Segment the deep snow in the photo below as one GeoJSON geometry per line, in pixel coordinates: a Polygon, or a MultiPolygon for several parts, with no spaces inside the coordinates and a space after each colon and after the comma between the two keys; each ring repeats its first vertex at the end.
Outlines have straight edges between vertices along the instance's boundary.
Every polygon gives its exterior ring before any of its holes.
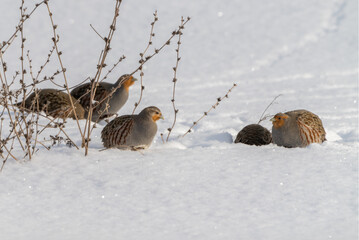
{"type": "MultiPolygon", "coordinates": [[[[94,131],[89,157],[84,157],[83,151],[60,145],[49,151],[41,149],[31,162],[8,161],[0,177],[0,233],[1,239],[255,239],[316,239],[354,240],[358,237],[358,2],[354,0],[286,0],[220,1],[191,0],[173,1],[159,0],[147,1],[134,0],[122,2],[119,23],[108,61],[109,65],[123,54],[128,58],[117,69],[109,81],[136,68],[140,53],[146,46],[153,12],[158,9],[159,21],[155,27],[154,47],[163,43],[178,24],[182,15],[192,17],[184,32],[180,53],[182,58],[179,68],[176,102],[179,109],[178,121],[168,144],[162,144],[159,133],[164,132],[172,124],[173,112],[170,100],[176,44],[172,44],[165,51],[151,60],[145,69],[145,86],[144,99],[136,112],[149,105],[157,105],[162,111],[166,119],[158,123],[159,131],[151,148],[141,153],[115,150],[97,151],[102,148],[100,139],[101,125],[94,131]],[[288,149],[272,145],[257,147],[231,143],[237,132],[246,125],[257,122],[265,107],[277,94],[283,94],[269,110],[269,114],[303,108],[320,115],[327,133],[328,141],[321,145],[315,144],[303,149],[288,149]],[[194,132],[183,138],[177,138],[235,83],[239,84],[219,107],[196,126],[194,132]]],[[[72,86],[94,73],[103,42],[88,25],[93,24],[99,32],[106,34],[112,18],[114,1],[76,0],[51,0],[65,66],[72,86]]],[[[25,25],[26,47],[31,50],[34,68],[41,66],[51,46],[51,33],[47,13],[42,6],[25,25]]],[[[19,15],[19,1],[1,0],[0,41],[5,40],[12,34],[19,15]]],[[[5,55],[11,73],[18,67],[19,41],[5,55]]],[[[129,114],[139,96],[139,83],[131,89],[128,103],[119,114],[129,114]]],[[[76,141],[80,143],[75,123],[69,119],[66,129],[76,141]]],[[[270,121],[263,121],[263,126],[270,128],[270,121]]],[[[52,69],[58,68],[54,57],[52,69]]]]}

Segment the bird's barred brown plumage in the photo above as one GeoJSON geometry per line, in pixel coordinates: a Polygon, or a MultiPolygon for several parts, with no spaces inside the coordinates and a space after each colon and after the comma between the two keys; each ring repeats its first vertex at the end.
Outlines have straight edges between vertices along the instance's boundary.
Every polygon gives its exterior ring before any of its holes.
{"type": "MultiPolygon", "coordinates": [[[[91,89],[91,85],[89,82],[88,84],[84,84],[83,87],[78,90],[71,93],[73,97],[74,97],[79,100],[80,104],[88,111],[91,99],[91,95],[90,91],[91,89]]],[[[94,98],[93,106],[97,107],[93,110],[95,111],[100,108],[106,104],[106,100],[103,99],[105,99],[109,96],[110,92],[106,90],[103,86],[99,85],[96,90],[96,92],[94,98]]]]}
{"type": "Polygon", "coordinates": [[[303,122],[299,120],[298,119],[298,124],[301,138],[303,142],[307,145],[308,145],[311,143],[320,143],[324,141],[323,137],[324,135],[322,134],[316,129],[309,126],[303,122]]]}
{"type": "MultiPolygon", "coordinates": [[[[20,102],[16,104],[19,108],[23,108],[27,111],[39,112],[44,111],[46,115],[56,118],[62,118],[64,119],[69,117],[72,118],[76,118],[71,104],[69,95],[59,90],[55,89],[42,89],[35,93],[35,92],[29,95],[24,102],[20,102]]],[[[81,105],[76,99],[71,96],[75,108],[76,114],[78,119],[83,119],[84,117],[85,111],[81,105]]]]}
{"type": "Polygon", "coordinates": [[[245,126],[237,135],[236,140],[235,138],[235,143],[241,143],[249,145],[254,145],[258,146],[270,144],[272,139],[271,134],[267,129],[262,126],[258,124],[252,124],[245,126]]]}
{"type": "Polygon", "coordinates": [[[129,94],[129,87],[137,80],[130,75],[126,74],[120,77],[115,84],[104,82],[98,83],[96,88],[92,103],[91,100],[91,93],[92,83],[86,83],[81,85],[77,87],[71,91],[71,95],[77,99],[88,113],[91,103],[93,108],[92,121],[97,121],[106,118],[115,114],[119,111],[126,102],[128,98],[129,94]]]}
{"type": "Polygon", "coordinates": [[[126,139],[128,135],[131,131],[133,126],[134,120],[132,116],[133,115],[125,115],[117,118],[111,121],[110,123],[105,126],[101,134],[102,140],[104,144],[105,147],[109,148],[118,145],[126,145],[126,139]]]}
{"type": "Polygon", "coordinates": [[[280,146],[291,147],[303,147],[307,146],[312,143],[321,143],[326,140],[325,136],[326,134],[322,122],[319,117],[315,114],[309,111],[305,110],[296,110],[288,112],[276,114],[271,120],[273,121],[272,135],[274,143],[280,146]]]}
{"type": "Polygon", "coordinates": [[[163,118],[161,111],[156,107],[152,106],[144,109],[137,115],[126,115],[118,117],[114,119],[109,123],[105,126],[101,133],[101,137],[103,144],[106,148],[117,148],[125,150],[131,149],[132,150],[136,150],[148,148],[150,146],[157,131],[156,121],[163,118]]]}

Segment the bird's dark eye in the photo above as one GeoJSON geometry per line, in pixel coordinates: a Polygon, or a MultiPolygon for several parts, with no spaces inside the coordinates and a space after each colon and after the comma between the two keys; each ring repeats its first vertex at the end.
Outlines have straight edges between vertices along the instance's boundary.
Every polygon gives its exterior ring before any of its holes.
{"type": "Polygon", "coordinates": [[[278,117],[279,120],[281,120],[281,117],[278,117]]]}
{"type": "Polygon", "coordinates": [[[159,114],[159,112],[156,112],[156,114],[159,114]]]}

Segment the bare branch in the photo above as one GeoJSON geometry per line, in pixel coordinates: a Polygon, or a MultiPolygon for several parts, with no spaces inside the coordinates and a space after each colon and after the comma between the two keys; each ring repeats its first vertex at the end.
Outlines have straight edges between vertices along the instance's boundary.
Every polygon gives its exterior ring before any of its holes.
{"type": "MultiPolygon", "coordinates": [[[[174,112],[174,118],[172,126],[169,128],[168,129],[168,134],[166,140],[167,143],[169,139],[169,137],[176,123],[177,115],[178,111],[179,111],[176,107],[175,102],[176,84],[178,80],[177,77],[177,73],[179,62],[181,59],[180,54],[179,56],[181,41],[181,36],[183,35],[182,30],[180,27],[178,33],[178,39],[176,53],[176,64],[174,68],[173,67],[174,72],[173,81],[172,79],[173,85],[172,99],[171,100],[174,112]]],[[[181,25],[179,26],[182,26],[184,22],[184,18],[182,16],[181,21],[181,25]]]]}
{"type": "Polygon", "coordinates": [[[91,27],[94,31],[100,38],[106,42],[105,38],[101,36],[98,32],[92,25],[91,23],[90,25],[91,27]]]}
{"type": "MultiPolygon", "coordinates": [[[[154,15],[154,19],[152,23],[151,21],[151,27],[149,40],[147,45],[145,49],[140,55],[141,58],[139,62],[141,63],[145,61],[145,55],[147,52],[149,48],[153,43],[152,40],[155,35],[154,31],[154,27],[157,21],[158,21],[157,10],[156,10],[153,15],[154,15]]],[[[140,84],[141,82],[140,89],[140,96],[138,101],[134,103],[134,108],[132,112],[133,115],[140,102],[142,101],[143,92],[145,88],[143,85],[143,78],[144,74],[142,66],[139,70],[140,70],[140,84]]]]}
{"type": "Polygon", "coordinates": [[[217,98],[217,102],[213,105],[212,106],[207,112],[203,112],[205,113],[196,121],[192,123],[194,124],[188,129],[186,133],[181,136],[183,137],[187,135],[187,134],[191,132],[195,125],[197,125],[199,121],[200,121],[206,116],[214,109],[217,107],[224,98],[228,98],[229,96],[229,94],[237,85],[235,82],[232,87],[228,90],[226,94],[222,97],[217,98]]]}
{"type": "MultiPolygon", "coordinates": [[[[61,57],[61,54],[58,47],[59,35],[56,34],[56,31],[57,25],[54,24],[53,17],[52,18],[53,15],[51,11],[47,0],[45,2],[49,15],[53,31],[53,40],[56,51],[61,68],[65,83],[66,89],[68,94],[71,95],[70,92],[68,83],[66,75],[66,70],[63,65],[61,57]]],[[[84,136],[84,134],[81,129],[77,115],[75,109],[74,104],[71,97],[69,99],[71,104],[72,110],[73,110],[77,125],[81,136],[84,136]]]]}
{"type": "Polygon", "coordinates": [[[16,27],[16,31],[13,33],[9,39],[9,40],[3,42],[0,47],[0,51],[4,54],[9,46],[16,37],[18,35],[16,35],[23,26],[24,22],[31,17],[31,15],[35,12],[38,7],[44,3],[46,2],[44,1],[41,2],[36,4],[32,11],[23,18],[22,17],[19,23],[16,27]],[[6,46],[6,49],[3,48],[6,46]]]}
{"type": "Polygon", "coordinates": [[[282,96],[282,94],[278,94],[280,95],[277,95],[265,109],[262,114],[258,122],[258,124],[264,120],[267,119],[268,116],[266,114],[264,117],[265,112],[269,109],[269,107],[275,103],[275,100],[281,96],[282,96]]]}
{"type": "Polygon", "coordinates": [[[97,71],[92,84],[90,94],[90,101],[88,113],[88,118],[87,116],[84,132],[85,133],[82,139],[82,146],[85,147],[85,155],[89,154],[88,153],[88,149],[90,140],[91,130],[91,121],[94,108],[94,107],[92,103],[94,99],[96,92],[97,86],[100,80],[101,74],[103,69],[106,65],[105,66],[105,62],[108,52],[111,50],[110,45],[111,41],[116,30],[117,19],[119,15],[120,8],[122,1],[123,0],[116,0],[115,10],[114,15],[107,38],[104,38],[105,42],[105,46],[100,55],[101,60],[97,67],[97,71]]]}

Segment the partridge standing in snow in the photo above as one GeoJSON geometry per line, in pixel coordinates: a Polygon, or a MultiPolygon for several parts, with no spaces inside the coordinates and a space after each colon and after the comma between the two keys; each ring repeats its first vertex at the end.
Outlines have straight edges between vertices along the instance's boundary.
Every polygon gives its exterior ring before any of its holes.
{"type": "Polygon", "coordinates": [[[318,116],[306,110],[295,110],[284,113],[279,113],[274,116],[271,120],[273,124],[272,131],[272,138],[274,143],[280,146],[289,147],[305,147],[312,143],[321,143],[326,140],[325,137],[326,134],[322,122],[318,116]]]}
{"type": "Polygon", "coordinates": [[[157,126],[156,121],[163,118],[161,111],[156,107],[152,106],[144,109],[137,115],[126,115],[118,117],[114,119],[105,126],[101,133],[102,142],[105,147],[108,148],[116,147],[120,149],[127,150],[133,150],[144,149],[148,148],[151,144],[154,137],[157,131],[157,126]]]}
{"type": "Polygon", "coordinates": [[[245,126],[237,135],[236,140],[235,138],[235,143],[243,143],[249,145],[254,145],[258,146],[270,144],[272,139],[271,133],[267,129],[262,126],[258,124],[252,124],[245,126]]]}
{"type": "MultiPolygon", "coordinates": [[[[38,91],[38,96],[37,98],[35,92],[31,93],[24,102],[20,102],[16,104],[18,108],[23,108],[27,111],[39,112],[44,111],[46,115],[51,116],[55,118],[74,118],[75,120],[75,115],[73,110],[71,106],[70,97],[68,94],[56,89],[42,89],[38,91]]],[[[71,96],[75,108],[76,114],[78,119],[84,119],[85,111],[81,105],[76,99],[71,96]]]]}
{"type": "MultiPolygon", "coordinates": [[[[137,79],[130,75],[126,74],[119,78],[117,82],[113,84],[105,82],[101,82],[97,87],[94,99],[93,106],[97,106],[93,110],[92,117],[92,121],[96,122],[100,120],[111,116],[117,113],[123,106],[127,102],[129,95],[129,89],[134,83],[137,79]],[[109,95],[112,93],[111,97],[109,95]]],[[[77,87],[71,91],[71,94],[74,98],[79,99],[80,103],[87,112],[90,105],[91,92],[92,83],[87,83],[77,87]]]]}

